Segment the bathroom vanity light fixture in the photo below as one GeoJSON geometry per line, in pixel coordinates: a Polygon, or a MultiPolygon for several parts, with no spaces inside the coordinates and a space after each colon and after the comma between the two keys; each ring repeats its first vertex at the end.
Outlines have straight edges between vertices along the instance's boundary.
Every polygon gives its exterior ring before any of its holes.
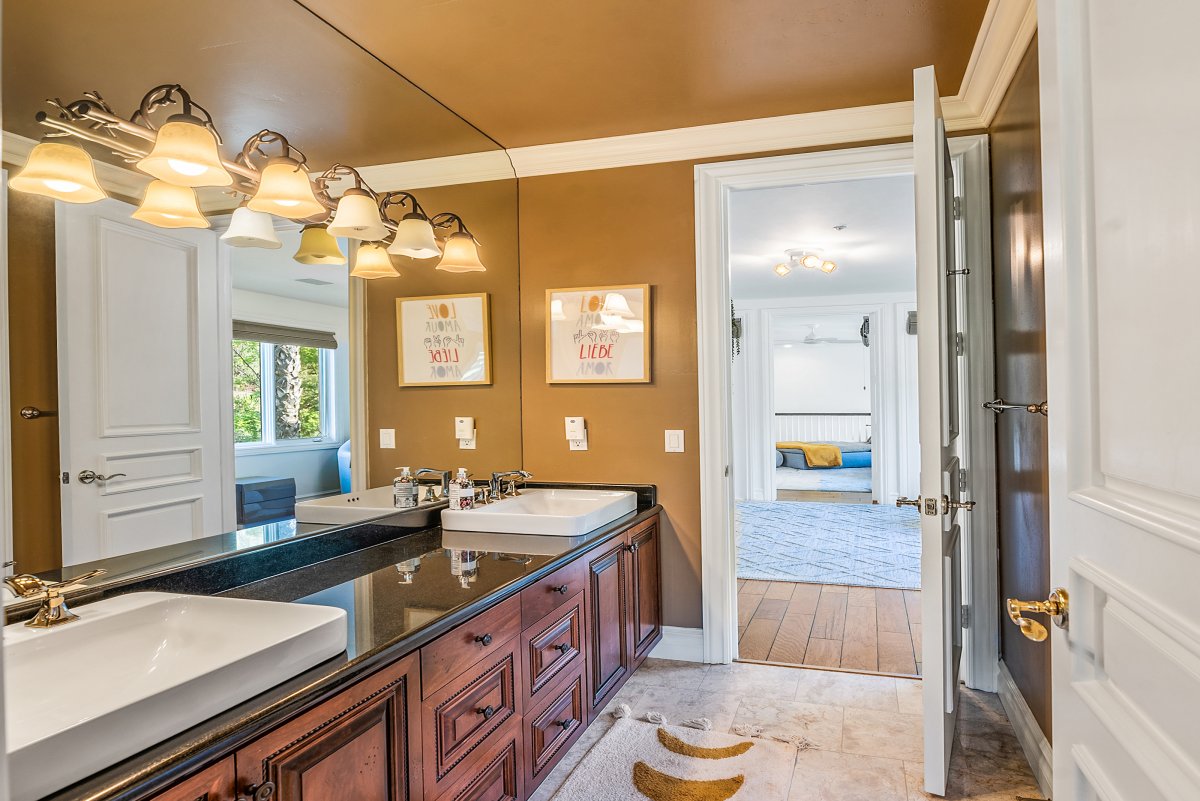
{"type": "Polygon", "coordinates": [[[356,251],[355,265],[350,273],[351,277],[366,279],[390,278],[399,277],[399,273],[392,264],[390,257],[381,242],[363,242],[356,251]]]}
{"type": "MultiPolygon", "coordinates": [[[[312,180],[306,156],[281,133],[264,128],[247,140],[234,160],[224,160],[220,153],[221,140],[211,114],[179,84],[163,84],[150,89],[128,120],[118,115],[96,91],[72,102],[47,100],[55,113],[39,112],[35,120],[49,129],[48,140],[34,147],[25,166],[8,183],[14,189],[75,203],[95,202],[108,196],[98,182],[92,157],[77,141],[99,145],[153,178],[134,218],[162,227],[210,227],[200,210],[194,188],[228,188],[249,198],[234,213],[223,240],[238,247],[281,247],[266,214],[319,225],[331,217],[328,230],[306,227],[296,259],[307,264],[345,264],[334,237],[342,236],[373,244],[381,253],[390,236],[390,253],[424,259],[442,255],[437,268],[445,272],[478,272],[486,269],[479,259],[478,241],[455,212],[429,216],[409,192],[392,192],[379,199],[356,168],[337,163],[312,180]],[[353,178],[354,186],[335,198],[330,194],[330,183],[342,178],[353,178]],[[397,223],[387,215],[389,206],[409,206],[411,210],[397,223]],[[455,228],[440,247],[436,231],[455,228]],[[157,118],[168,109],[175,111],[158,125],[157,118]],[[52,141],[68,137],[72,142],[52,141]]],[[[396,276],[395,268],[384,270],[374,250],[368,249],[366,271],[396,276]]]]}
{"type": "Polygon", "coordinates": [[[51,141],[43,141],[34,147],[25,166],[9,182],[10,187],[19,191],[37,194],[72,203],[89,203],[106,198],[107,194],[100,186],[95,172],[93,160],[89,153],[77,145],[51,141]]]}
{"type": "Polygon", "coordinates": [[[412,210],[395,223],[395,234],[392,242],[388,248],[388,254],[401,255],[417,259],[428,259],[442,254],[436,239],[433,226],[428,216],[415,197],[410,192],[396,191],[385,194],[380,200],[379,205],[380,215],[389,220],[388,209],[394,206],[403,208],[407,204],[412,210]]]}
{"type": "Polygon", "coordinates": [[[446,212],[435,216],[431,221],[434,228],[447,228],[457,225],[458,230],[452,233],[446,238],[442,258],[435,269],[452,273],[479,272],[486,270],[479,257],[478,250],[479,244],[458,215],[446,212]]]}
{"type": "Polygon", "coordinates": [[[336,239],[329,234],[324,226],[313,224],[305,226],[301,231],[300,246],[292,258],[299,263],[309,265],[346,265],[346,259],[340,249],[336,239]]]}

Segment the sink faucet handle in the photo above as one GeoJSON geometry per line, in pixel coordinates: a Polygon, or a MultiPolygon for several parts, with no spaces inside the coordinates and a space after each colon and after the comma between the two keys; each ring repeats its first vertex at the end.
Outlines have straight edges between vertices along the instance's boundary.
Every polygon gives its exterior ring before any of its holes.
{"type": "Polygon", "coordinates": [[[83,582],[107,573],[106,569],[95,569],[67,580],[47,584],[46,588],[51,590],[64,591],[79,588],[84,586],[83,582]]]}

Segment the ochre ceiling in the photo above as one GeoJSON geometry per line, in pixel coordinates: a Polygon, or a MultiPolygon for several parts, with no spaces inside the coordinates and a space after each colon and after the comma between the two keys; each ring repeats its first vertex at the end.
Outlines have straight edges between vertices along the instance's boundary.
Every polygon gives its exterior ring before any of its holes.
{"type": "Polygon", "coordinates": [[[49,110],[45,98],[78,99],[84,91],[98,90],[120,115],[129,117],[145,92],[160,83],[180,83],[212,113],[225,141],[225,155],[232,158],[245,139],[265,126],[281,132],[309,156],[311,166],[322,170],[336,160],[360,166],[495,149],[497,145],[293,0],[72,0],[68,2],[17,0],[3,6],[3,129],[36,139],[46,131],[33,121],[37,110],[49,110]]]}
{"type": "Polygon", "coordinates": [[[461,0],[300,0],[318,14],[506,147],[515,147],[912,99],[912,69],[934,64],[943,90],[952,95],[960,85],[988,0],[461,0]]]}

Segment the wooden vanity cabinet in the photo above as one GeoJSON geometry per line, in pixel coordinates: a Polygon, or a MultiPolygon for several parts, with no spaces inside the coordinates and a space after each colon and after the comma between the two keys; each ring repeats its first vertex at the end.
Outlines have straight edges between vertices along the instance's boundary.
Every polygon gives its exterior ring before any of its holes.
{"type": "Polygon", "coordinates": [[[595,718],[628,677],[662,638],[661,596],[661,554],[658,517],[645,521],[617,538],[602,544],[585,556],[588,571],[587,600],[589,623],[589,722],[595,718]]]}
{"type": "Polygon", "coordinates": [[[149,801],[235,801],[236,795],[234,757],[229,757],[184,780],[163,793],[152,797],[149,801]]]}
{"type": "Polygon", "coordinates": [[[237,798],[257,801],[324,801],[341,798],[363,801],[417,801],[423,797],[420,766],[420,669],[418,657],[414,652],[331,698],[236,752],[237,798]]]}
{"type": "Polygon", "coordinates": [[[521,801],[528,798],[662,637],[661,603],[661,548],[657,516],[613,536],[547,576],[463,622],[445,634],[283,724],[150,801],[415,801],[521,801]]]}

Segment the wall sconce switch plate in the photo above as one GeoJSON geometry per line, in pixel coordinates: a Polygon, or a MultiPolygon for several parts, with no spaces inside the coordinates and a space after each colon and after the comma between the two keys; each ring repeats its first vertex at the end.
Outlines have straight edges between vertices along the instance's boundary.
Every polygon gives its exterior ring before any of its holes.
{"type": "Polygon", "coordinates": [[[379,429],[379,447],[382,449],[395,449],[396,445],[394,429],[379,429]]]}
{"type": "Polygon", "coordinates": [[[681,453],[685,451],[684,438],[684,430],[665,430],[665,452],[672,453],[681,453]]]}

